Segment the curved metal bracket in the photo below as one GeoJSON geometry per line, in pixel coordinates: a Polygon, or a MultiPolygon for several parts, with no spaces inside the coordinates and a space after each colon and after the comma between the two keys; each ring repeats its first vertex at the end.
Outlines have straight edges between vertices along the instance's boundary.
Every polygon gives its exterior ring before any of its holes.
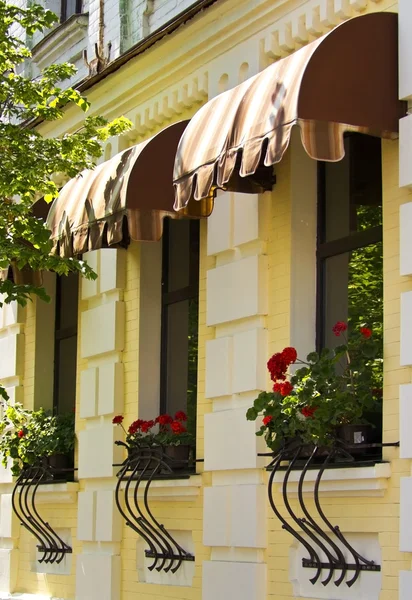
{"type": "Polygon", "coordinates": [[[38,489],[41,484],[50,483],[54,482],[53,474],[51,469],[39,465],[27,467],[23,470],[16,482],[12,494],[12,507],[22,526],[26,528],[38,541],[37,548],[41,554],[39,563],[60,564],[66,554],[72,553],[72,548],[66,544],[54,530],[51,525],[42,518],[37,509],[36,504],[36,496],[38,489]]]}
{"type": "Polygon", "coordinates": [[[149,548],[145,551],[145,555],[153,560],[148,569],[153,570],[176,573],[184,561],[194,561],[195,557],[184,550],[162,524],[156,519],[151,510],[149,502],[150,487],[153,481],[161,475],[165,477],[173,474],[173,460],[167,456],[161,448],[138,448],[131,452],[118,473],[118,480],[115,492],[116,505],[126,524],[145,540],[149,548]],[[124,488],[124,507],[121,499],[123,486],[124,488]]]}
{"type": "Polygon", "coordinates": [[[346,580],[347,587],[352,587],[359,577],[362,571],[380,571],[381,567],[374,562],[366,559],[357,552],[348,541],[338,527],[333,525],[327,518],[320,503],[319,490],[323,474],[330,463],[338,455],[342,455],[353,461],[353,459],[343,446],[337,445],[327,449],[315,446],[309,456],[307,454],[298,482],[298,502],[304,517],[298,517],[292,507],[289,498],[290,490],[288,486],[291,471],[295,468],[298,461],[307,449],[307,445],[293,443],[283,448],[279,453],[271,455],[273,459],[268,468],[271,468],[268,486],[268,492],[269,502],[273,511],[282,524],[282,528],[289,532],[308,551],[309,557],[302,559],[302,567],[317,570],[310,581],[313,585],[318,581],[323,571],[329,571],[321,582],[325,587],[333,580],[337,588],[346,580]],[[304,499],[303,492],[305,477],[314,460],[320,453],[326,457],[319,467],[319,471],[314,485],[313,496],[317,514],[311,515],[304,499]],[[282,494],[283,506],[287,513],[288,520],[283,516],[274,500],[273,489],[274,478],[283,461],[289,461],[282,484],[282,494]],[[353,560],[348,563],[343,552],[343,548],[349,553],[353,560]],[[326,531],[316,522],[315,517],[321,520],[326,527],[326,531]],[[320,551],[326,556],[327,562],[320,561],[320,551]],[[354,575],[347,579],[347,571],[354,571],[354,575]]]}

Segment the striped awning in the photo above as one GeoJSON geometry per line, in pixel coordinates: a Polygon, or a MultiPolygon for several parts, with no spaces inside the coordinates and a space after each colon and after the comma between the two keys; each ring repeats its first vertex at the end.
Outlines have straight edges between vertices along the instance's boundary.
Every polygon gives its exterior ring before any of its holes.
{"type": "MultiPolygon", "coordinates": [[[[138,241],[155,241],[161,238],[164,217],[181,218],[173,209],[174,198],[173,191],[173,164],[179,140],[189,121],[183,121],[169,126],[151,138],[122,152],[91,170],[86,170],[65,185],[51,207],[47,217],[47,225],[51,232],[54,253],[67,257],[88,251],[118,244],[129,238],[138,241]]],[[[198,212],[205,207],[193,202],[193,211],[189,215],[195,217],[204,215],[198,212]]],[[[205,216],[211,212],[211,206],[205,216]]]]}
{"type": "Polygon", "coordinates": [[[349,130],[389,138],[397,136],[399,118],[406,114],[406,105],[398,100],[397,14],[385,12],[369,14],[346,21],[324,36],[274,64],[236,87],[210,100],[192,119],[179,142],[174,169],[175,210],[185,209],[191,199],[211,203],[217,188],[248,192],[263,191],[271,187],[272,166],[281,160],[288,146],[292,127],[298,124],[305,150],[312,158],[322,161],[338,161],[344,157],[343,134],[349,130]]]}

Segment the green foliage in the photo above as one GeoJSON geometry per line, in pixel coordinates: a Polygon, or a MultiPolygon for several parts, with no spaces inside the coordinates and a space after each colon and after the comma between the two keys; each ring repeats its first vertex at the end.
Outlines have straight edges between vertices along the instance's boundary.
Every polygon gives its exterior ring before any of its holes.
{"type": "Polygon", "coordinates": [[[0,452],[2,456],[2,464],[7,467],[8,459],[12,460],[12,474],[18,477],[24,465],[38,464],[42,458],[57,454],[71,456],[74,450],[75,438],[75,413],[53,416],[41,409],[37,411],[25,410],[20,404],[12,405],[5,402],[3,418],[0,424],[0,452]]]}
{"type": "MultiPolygon", "coordinates": [[[[44,70],[35,80],[26,78],[23,71],[23,63],[32,56],[24,39],[51,26],[58,18],[52,13],[36,3],[25,9],[0,0],[0,159],[2,166],[0,174],[0,269],[4,269],[14,262],[20,269],[26,265],[35,270],[51,270],[63,275],[74,270],[89,278],[95,278],[93,271],[82,261],[50,256],[51,244],[48,231],[42,221],[34,217],[32,211],[33,202],[42,196],[49,202],[58,195],[58,189],[52,180],[53,174],[60,173],[73,177],[86,168],[92,168],[102,152],[102,142],[127,130],[131,125],[129,121],[122,117],[109,122],[101,116],[86,117],[80,130],[54,138],[44,136],[32,126],[35,120],[54,121],[62,118],[66,107],[71,103],[85,113],[89,108],[89,103],[78,91],[60,84],[75,74],[75,66],[67,64],[52,65],[44,70]]],[[[18,286],[10,282],[0,282],[0,293],[6,303],[16,300],[23,306],[33,293],[45,299],[44,290],[35,286],[23,285],[18,286]]]]}
{"type": "Polygon", "coordinates": [[[350,423],[359,424],[373,421],[373,413],[381,413],[382,381],[382,360],[379,356],[380,348],[380,340],[366,328],[353,333],[332,351],[325,348],[320,355],[314,351],[308,355],[306,361],[297,360],[297,364],[303,365],[290,376],[290,385],[285,394],[283,389],[284,381],[275,383],[273,392],[261,392],[245,415],[249,421],[263,417],[263,423],[256,435],[265,437],[268,446],[275,452],[288,440],[298,437],[304,442],[325,445],[333,443],[337,426],[350,423]]]}

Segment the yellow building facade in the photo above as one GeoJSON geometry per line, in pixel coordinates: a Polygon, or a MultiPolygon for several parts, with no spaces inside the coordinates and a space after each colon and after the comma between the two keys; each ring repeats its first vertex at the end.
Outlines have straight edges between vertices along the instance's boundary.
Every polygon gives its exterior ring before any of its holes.
{"type": "MultiPolygon", "coordinates": [[[[347,586],[355,570],[348,570],[340,586],[333,584],[341,572],[336,568],[329,584],[323,585],[328,569],[313,585],[309,580],[316,570],[302,567],[305,550],[276,517],[268,500],[269,462],[262,439],[255,436],[256,424],[246,420],[245,412],[260,391],[271,389],[265,361],[286,346],[295,346],[301,356],[314,348],[316,339],[319,166],[305,151],[296,127],[282,160],[274,167],[276,184],[262,195],[218,190],[212,214],[199,222],[199,288],[196,426],[196,469],[188,476],[158,478],[151,483],[148,500],[151,512],[193,560],[183,560],[176,572],[164,568],[150,570],[147,542],[123,518],[116,501],[124,508],[126,480],[119,486],[118,473],[126,456],[115,441],[123,438],[111,420],[120,413],[128,424],[138,418],[151,419],[162,411],[160,382],[162,242],[131,241],[126,247],[107,247],[82,254],[99,277],[94,281],[80,280],[77,330],[75,481],[49,483],[36,489],[36,510],[71,550],[60,562],[41,562],[35,536],[20,524],[11,507],[16,483],[8,469],[0,470],[0,598],[28,600],[228,600],[288,600],[294,598],[334,600],[407,600],[412,597],[412,446],[408,423],[412,423],[412,344],[409,338],[412,320],[411,159],[410,115],[400,119],[400,138],[381,140],[384,340],[383,443],[392,444],[382,449],[382,459],[327,467],[319,490],[324,512],[357,552],[381,568],[361,571],[352,587],[347,586]]],[[[408,25],[412,25],[410,0],[290,0],[266,2],[218,0],[130,59],[83,84],[95,113],[111,118],[124,114],[134,123],[131,132],[106,144],[105,161],[176,122],[192,118],[205,103],[331,30],[345,20],[376,12],[399,12],[400,44],[400,100],[412,97],[408,25]]],[[[55,280],[49,273],[44,278],[54,300],[46,306],[36,299],[24,309],[9,304],[0,313],[0,377],[12,400],[28,408],[53,407],[53,359],[55,280]]],[[[39,125],[42,134],[53,136],[76,130],[82,117],[70,107],[61,122],[39,125]]],[[[297,528],[285,510],[283,488],[285,469],[274,476],[272,497],[289,524],[297,528]]],[[[297,495],[300,470],[290,472],[288,498],[292,511],[301,519],[304,515],[297,495]]],[[[304,489],[305,504],[313,515],[317,468],[308,472],[304,489]]],[[[339,178],[350,163],[343,161],[331,175],[338,180],[334,195],[343,195],[339,178]]],[[[134,498],[144,503],[144,481],[134,498]]],[[[344,555],[353,567],[353,555],[344,555]]]]}

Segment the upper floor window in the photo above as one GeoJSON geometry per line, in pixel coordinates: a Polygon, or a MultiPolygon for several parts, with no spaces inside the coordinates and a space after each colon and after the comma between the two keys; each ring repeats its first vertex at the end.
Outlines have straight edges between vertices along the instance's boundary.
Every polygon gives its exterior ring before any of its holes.
{"type": "Polygon", "coordinates": [[[62,414],[71,412],[75,408],[76,390],[77,335],[78,301],[79,278],[77,274],[72,273],[67,276],[57,276],[56,281],[56,305],[55,328],[54,365],[54,394],[53,407],[55,413],[62,414]]]}
{"type": "Polygon", "coordinates": [[[166,219],[164,227],[162,253],[162,312],[160,411],[174,415],[179,409],[188,413],[188,430],[195,434],[197,387],[199,284],[199,222],[192,220],[174,220],[166,219]]]}
{"type": "Polygon", "coordinates": [[[60,21],[62,23],[72,16],[76,14],[81,14],[82,10],[82,0],[61,0],[61,4],[60,21]]]}

